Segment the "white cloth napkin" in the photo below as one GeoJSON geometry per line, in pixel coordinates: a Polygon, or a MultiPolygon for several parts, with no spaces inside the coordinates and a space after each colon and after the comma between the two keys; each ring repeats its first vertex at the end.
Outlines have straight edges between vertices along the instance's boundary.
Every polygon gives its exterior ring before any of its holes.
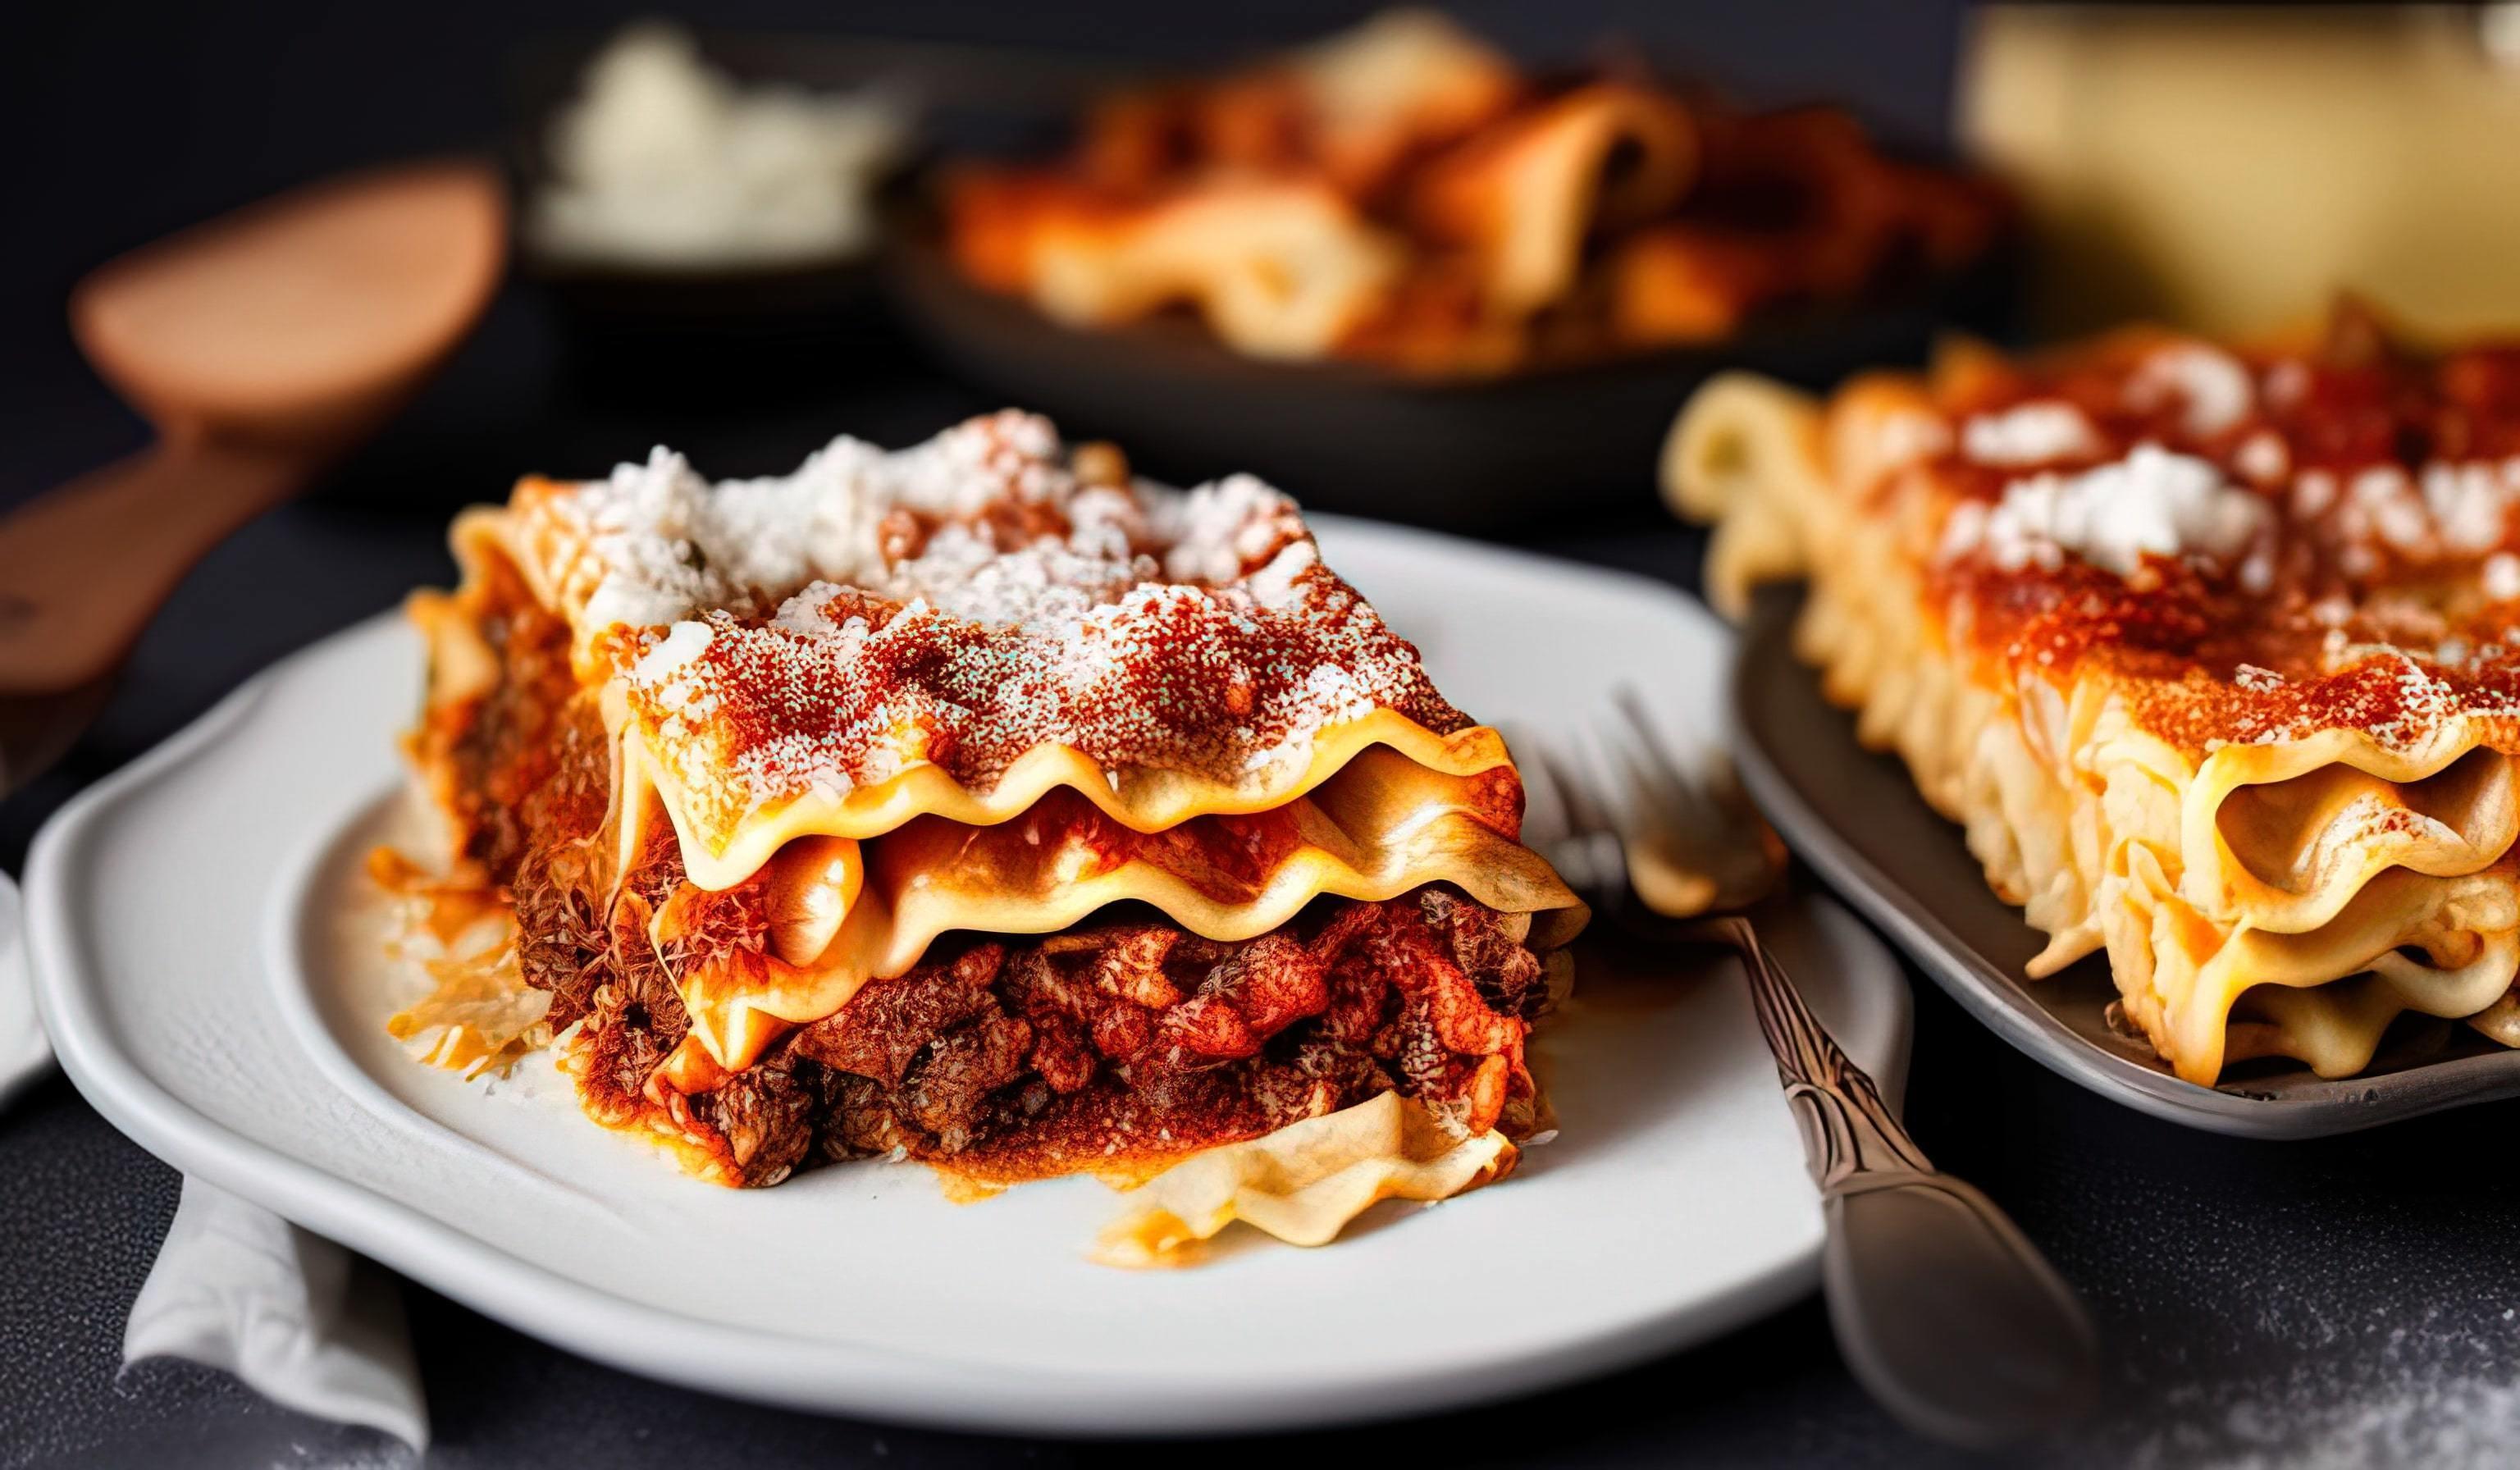
{"type": "Polygon", "coordinates": [[[19,887],[6,873],[0,873],[0,1105],[4,1105],[47,1071],[53,1057],[35,1010],[22,934],[22,911],[19,887]]]}
{"type": "MultiPolygon", "coordinates": [[[[176,1357],[226,1370],[275,1402],[312,1416],[374,1428],[422,1449],[428,1442],[427,1409],[396,1281],[388,1272],[269,1212],[187,1176],[178,1209],[153,1269],[134,1303],[124,1338],[125,1363],[153,1357],[176,1357]]],[[[18,887],[0,873],[0,1105],[46,1071],[53,1056],[34,1009],[18,887]]]]}
{"type": "Polygon", "coordinates": [[[428,1441],[427,1410],[397,1284],[390,1275],[341,1247],[195,1178],[186,1177],[178,1209],[158,1259],[133,1304],[122,1350],[126,1363],[153,1357],[175,1357],[224,1369],[279,1403],[319,1418],[373,1427],[422,1449],[428,1441]]]}

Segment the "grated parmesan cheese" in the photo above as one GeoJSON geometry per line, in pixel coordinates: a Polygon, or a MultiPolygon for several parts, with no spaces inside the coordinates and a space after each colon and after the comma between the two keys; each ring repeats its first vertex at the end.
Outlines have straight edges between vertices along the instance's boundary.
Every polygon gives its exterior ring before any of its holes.
{"type": "Polygon", "coordinates": [[[634,611],[621,673],[632,710],[673,738],[659,753],[685,788],[737,812],[809,791],[834,796],[930,761],[978,789],[1041,743],[1066,744],[1114,773],[1156,768],[1259,782],[1308,760],[1319,733],[1387,707],[1440,734],[1468,723],[1433,690],[1415,650],[1326,566],[1290,499],[1243,474],[1187,492],[1079,484],[1046,420],[1011,412],[973,421],[898,454],[840,438],[789,476],[710,484],[665,450],[606,479],[562,489],[550,512],[578,533],[601,580],[582,622],[634,611]]]}

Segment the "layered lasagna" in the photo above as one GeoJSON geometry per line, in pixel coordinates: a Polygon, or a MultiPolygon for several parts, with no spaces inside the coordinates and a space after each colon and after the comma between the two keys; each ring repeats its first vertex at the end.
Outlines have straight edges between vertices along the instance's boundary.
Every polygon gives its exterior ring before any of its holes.
{"type": "Polygon", "coordinates": [[[505,922],[451,997],[402,1024],[430,1022],[443,1059],[478,1061],[552,1035],[591,1117],[667,1144],[691,1172],[729,1185],[772,1185],[814,1161],[878,1155],[926,1161],[980,1187],[1076,1171],[1140,1180],[1202,1150],[1289,1138],[1317,1177],[1363,1167],[1378,1192],[1446,1192],[1501,1175],[1544,1116],[1524,1039],[1567,975],[1562,950],[1584,912],[1545,863],[1517,841],[1522,790],[1502,740],[1442,699],[1409,645],[1327,566],[1291,501],[1247,476],[1178,493],[1133,482],[1116,450],[1063,447],[1047,422],[1012,412],[971,421],[895,454],[843,437],[788,477],[710,484],[666,451],[597,481],[523,480],[506,506],[469,511],[453,527],[463,584],[411,604],[430,649],[427,706],[410,756],[452,832],[453,869],[407,886],[505,922]],[[526,1003],[500,1023],[490,972],[526,1003]]]}
{"type": "Polygon", "coordinates": [[[2025,361],[1960,347],[1921,376],[1863,377],[1822,402],[1752,378],[1713,381],[1686,409],[1667,450],[1665,483],[1684,512],[1718,521],[1707,585],[1730,607],[1762,578],[1809,579],[1796,642],[1867,743],[1899,752],[1930,804],[1960,824],[1993,888],[2048,937],[2034,977],[2105,950],[2120,997],[2117,1017],[2182,1078],[2208,1085],[2249,1058],[2291,1057],[2331,1078],[2365,1069],[2391,1021],[2408,1011],[2462,1020],[2503,1045],[2520,1044],[2520,861],[2513,772],[2520,717],[2520,345],[2421,350],[2350,305],[2304,340],[2241,349],[2157,331],[2131,331],[2025,361]]]}
{"type": "Polygon", "coordinates": [[[1752,115],[1658,83],[1631,67],[1537,76],[1432,12],[1398,10],[1334,38],[1215,77],[1113,93],[1090,108],[1067,156],[1039,165],[965,164],[944,179],[945,246],[964,276],[1076,326],[1110,326],[1177,309],[1195,312],[1222,342],[1248,355],[1280,359],[1350,358],[1424,375],[1471,375],[1727,339],[1759,312],[1838,306],[1928,283],[1980,259],[2003,231],[2009,206],[1982,181],[1887,157],[1846,113],[1819,107],[1752,115]]]}

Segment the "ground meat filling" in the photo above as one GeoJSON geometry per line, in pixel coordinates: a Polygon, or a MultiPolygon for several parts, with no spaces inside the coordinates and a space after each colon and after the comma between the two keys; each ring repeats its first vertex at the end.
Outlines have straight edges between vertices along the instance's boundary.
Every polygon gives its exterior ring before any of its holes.
{"type": "Polygon", "coordinates": [[[457,738],[459,780],[472,787],[465,846],[513,896],[524,978],[552,995],[552,1025],[575,1027],[566,1060],[588,1113],[609,1126],[652,1130],[703,1154],[719,1179],[761,1186],[818,1160],[896,1153],[993,1183],[1083,1170],[1142,1174],[1195,1149],[1245,1138],[1397,1089],[1467,1134],[1498,1128],[1517,1137],[1536,1128],[1537,1098],[1522,1046],[1549,994],[1541,961],[1524,944],[1529,916],[1499,914],[1440,883],[1378,904],[1324,898],[1281,929],[1236,944],[1200,939],[1146,909],[1113,910],[1066,933],[1026,937],[946,936],[911,973],[869,983],[839,1012],[787,1035],[754,1066],[702,1092],[656,1087],[655,1074],[690,1027],[674,979],[688,965],[758,958],[768,927],[740,921],[747,888],[707,896],[712,921],[656,949],[654,915],[689,888],[671,827],[660,821],[628,873],[612,881],[608,750],[592,706],[549,677],[547,632],[523,613],[486,631],[505,649],[512,682],[483,700],[457,738]]]}
{"type": "Polygon", "coordinates": [[[600,972],[583,1024],[570,1043],[584,1101],[601,1122],[666,1127],[711,1155],[734,1182],[769,1184],[810,1161],[890,1154],[937,1163],[977,1180],[1006,1181],[1083,1170],[1141,1173],[1197,1148],[1249,1137],[1398,1089],[1464,1131],[1530,1132],[1537,1101],[1522,1050],[1529,1024],[1548,998],[1541,962],[1508,932],[1520,925],[1438,884],[1383,904],[1325,901],[1282,929],[1235,945],[1205,940],[1157,919],[1123,918],[1034,939],[951,937],[907,975],[871,982],[839,1012],[798,1030],[713,1091],[654,1097],[649,1078],[688,1028],[664,962],[648,939],[647,901],[625,890],[600,972]]]}
{"type": "Polygon", "coordinates": [[[535,844],[556,834],[592,831],[603,820],[609,796],[609,769],[602,723],[580,691],[570,661],[570,633],[567,623],[533,601],[512,569],[494,568],[475,626],[498,659],[503,678],[461,720],[443,728],[433,719],[418,737],[453,777],[449,792],[462,832],[461,856],[479,861],[503,880],[535,844]]]}

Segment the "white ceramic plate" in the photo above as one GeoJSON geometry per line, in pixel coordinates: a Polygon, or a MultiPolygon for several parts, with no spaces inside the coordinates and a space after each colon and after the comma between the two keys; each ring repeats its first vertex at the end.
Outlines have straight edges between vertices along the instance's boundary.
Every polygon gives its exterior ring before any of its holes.
{"type": "MultiPolygon", "coordinates": [[[[771,1191],[727,1191],[687,1180],[656,1153],[579,1118],[562,1078],[538,1057],[502,1082],[470,1084],[404,1059],[380,1025],[417,982],[382,959],[350,866],[401,807],[393,739],[419,697],[420,650],[397,619],[377,619],[313,646],[262,675],[179,737],[76,799],[37,841],[26,894],[40,1002],[66,1067],[99,1111],[153,1152],[522,1330],[621,1368],[754,1400],[883,1419],[1007,1431],[1154,1434],[1317,1425],[1491,1400],[1617,1366],[1720,1331],[1791,1299],[1814,1282],[1822,1221],[1789,1117],[1731,962],[1676,956],[1661,974],[1628,974],[1588,951],[1575,1002],[1545,1029],[1537,1053],[1562,1127],[1508,1182],[1424,1211],[1388,1204],[1322,1251],[1239,1239],[1199,1270],[1137,1274],[1090,1265],[1083,1253],[1119,1199],[1088,1180],[1054,1180],[958,1207],[919,1166],[867,1163],[814,1170],[771,1191]]],[[[1329,523],[1327,554],[1425,651],[1440,686],[1465,708],[1534,729],[1576,720],[1622,681],[1652,691],[1673,729],[1708,739],[1721,716],[1728,635],[1686,599],[1632,578],[1350,521],[1329,523]]],[[[1909,1027],[1905,983],[1892,960],[1843,909],[1813,899],[1772,939],[1847,1047],[1896,1096],[1909,1027]]]]}

